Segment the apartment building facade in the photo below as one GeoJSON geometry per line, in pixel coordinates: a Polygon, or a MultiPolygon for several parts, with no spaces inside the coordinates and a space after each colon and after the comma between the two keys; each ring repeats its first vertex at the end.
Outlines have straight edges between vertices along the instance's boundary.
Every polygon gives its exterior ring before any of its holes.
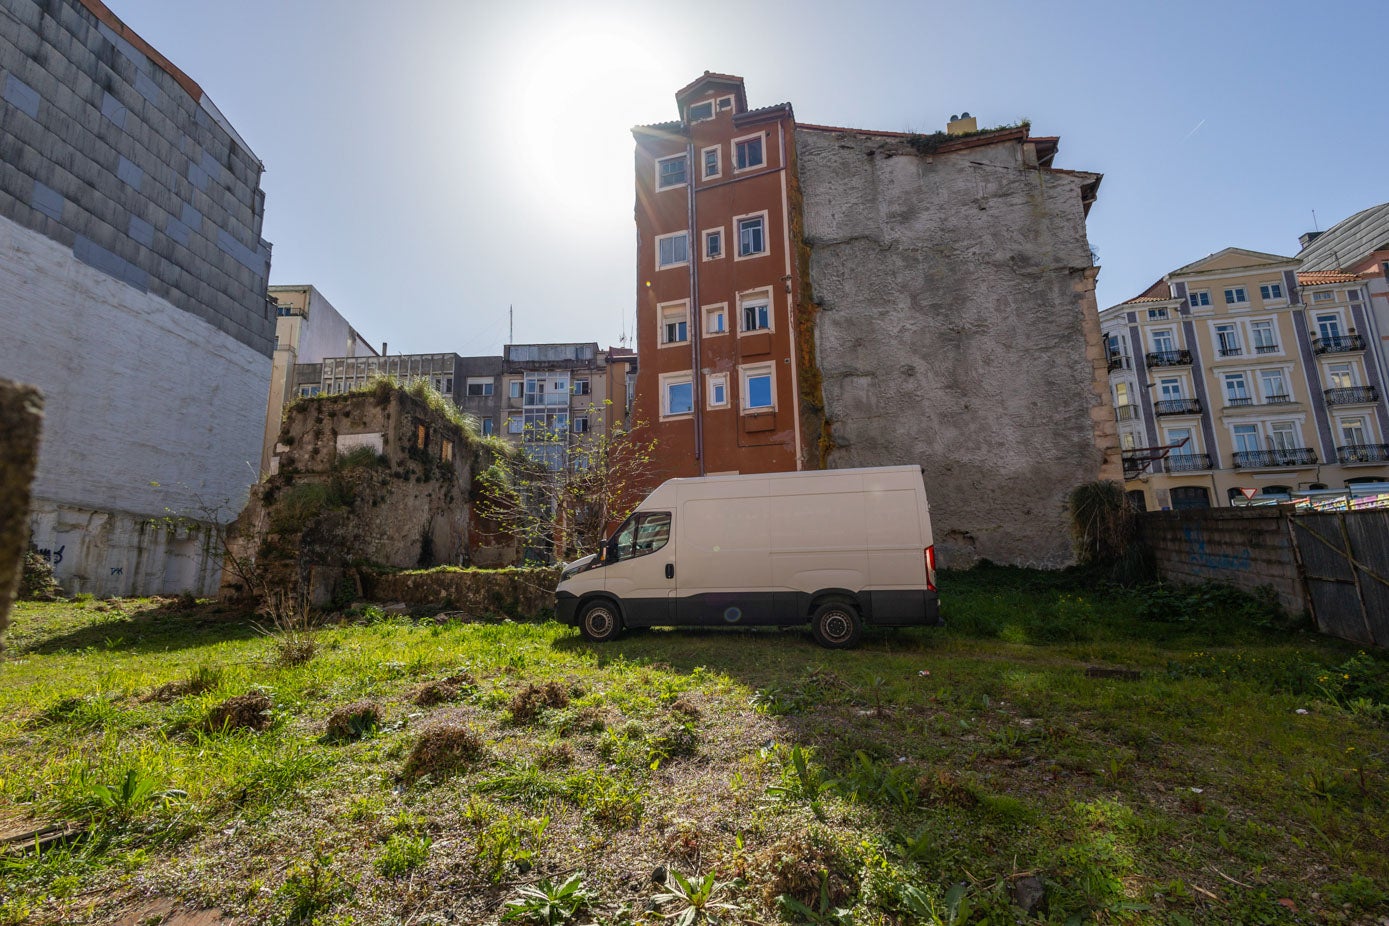
{"type": "Polygon", "coordinates": [[[635,419],[655,436],[655,465],[663,477],[917,463],[926,474],[942,561],[964,566],[982,557],[1015,564],[1061,566],[1072,559],[1064,520],[1065,496],[1074,486],[1120,470],[1118,452],[1107,461],[1102,448],[1115,442],[1114,420],[1105,397],[1106,374],[1085,220],[1101,180],[1098,174],[1054,168],[1058,139],[1031,136],[1028,125],[981,131],[968,116],[929,136],[798,123],[789,102],[749,109],[741,77],[707,73],[675,93],[679,119],[634,128],[638,381],[635,419]],[[993,403],[988,427],[980,427],[980,402],[993,403]],[[1022,331],[1047,349],[1031,349],[1022,331]]]}
{"type": "Polygon", "coordinates": [[[332,305],[313,285],[271,285],[267,290],[276,314],[274,351],[260,468],[261,478],[269,473],[285,406],[301,395],[314,394],[321,388],[321,365],[327,357],[378,357],[378,352],[332,305]],[[297,366],[315,366],[319,372],[312,383],[301,381],[297,366]]]}
{"type": "Polygon", "coordinates": [[[1299,240],[1303,248],[1297,255],[1302,272],[1355,274],[1364,284],[1370,301],[1368,314],[1377,337],[1372,336],[1372,347],[1384,363],[1389,356],[1389,203],[1383,203],[1360,211],[1339,222],[1324,232],[1312,232],[1302,235],[1299,240]]]}
{"type": "Polygon", "coordinates": [[[1297,258],[1229,248],[1169,273],[1141,295],[1100,313],[1106,339],[1110,385],[1130,498],[1146,509],[1228,506],[1252,495],[1281,496],[1298,490],[1336,488],[1389,479],[1389,410],[1384,395],[1385,370],[1372,345],[1377,337],[1366,284],[1356,274],[1301,270],[1297,258]]]}
{"type": "Polygon", "coordinates": [[[104,595],[209,593],[216,588],[221,556],[214,534],[243,504],[260,459],[276,322],[266,298],[271,246],[261,238],[264,203],[261,161],[198,84],[97,0],[6,0],[0,22],[0,253],[0,372],[43,389],[46,407],[30,522],[33,545],[47,556],[66,591],[104,595]]]}

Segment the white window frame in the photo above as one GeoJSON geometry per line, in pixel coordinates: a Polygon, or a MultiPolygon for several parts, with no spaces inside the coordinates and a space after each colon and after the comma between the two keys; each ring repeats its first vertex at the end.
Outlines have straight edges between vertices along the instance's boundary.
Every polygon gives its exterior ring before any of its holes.
{"type": "Polygon", "coordinates": [[[1261,399],[1265,403],[1269,403],[1269,396],[1285,396],[1290,402],[1292,397],[1289,385],[1290,378],[1283,368],[1265,369],[1257,371],[1257,375],[1261,399]],[[1270,380],[1275,377],[1281,385],[1281,391],[1275,392],[1270,387],[1270,380]]]}
{"type": "Polygon", "coordinates": [[[775,331],[775,302],[771,288],[765,288],[738,294],[738,331],[740,337],[752,334],[775,331]],[[747,305],[765,303],[767,308],[767,328],[746,328],[744,312],[747,305]]]}
{"type": "Polygon", "coordinates": [[[769,227],[769,212],[765,210],[760,212],[733,216],[732,227],[737,239],[734,260],[738,261],[762,257],[770,254],[769,227]],[[760,226],[761,250],[743,252],[743,231],[742,226],[745,222],[750,223],[757,222],[760,226]]]}
{"type": "Polygon", "coordinates": [[[689,262],[689,248],[688,231],[681,231],[655,236],[655,259],[657,271],[687,266],[689,262]],[[670,263],[662,263],[661,254],[663,241],[683,239],[685,247],[685,259],[674,261],[670,263]]]}
{"type": "Polygon", "coordinates": [[[472,398],[483,397],[490,397],[494,395],[495,387],[495,377],[467,377],[465,383],[465,395],[472,398]],[[474,386],[478,386],[482,387],[482,391],[476,393],[472,391],[474,386]]]}
{"type": "Polygon", "coordinates": [[[777,406],[777,389],[775,364],[768,362],[739,366],[740,410],[742,414],[758,414],[770,411],[775,413],[777,406]],[[750,407],[749,403],[750,395],[750,380],[766,375],[769,379],[769,387],[771,404],[767,406],[750,407]]]}
{"type": "Polygon", "coordinates": [[[716,145],[703,148],[700,155],[701,179],[710,180],[722,177],[722,145],[716,145]],[[715,156],[714,172],[708,172],[708,154],[712,151],[715,156]]]}
{"type": "Polygon", "coordinates": [[[1256,356],[1262,353],[1264,356],[1282,353],[1278,326],[1275,320],[1269,319],[1255,319],[1248,323],[1251,348],[1256,356]],[[1270,335],[1271,344],[1260,344],[1258,334],[1265,331],[1270,335]],[[1260,351],[1266,347],[1273,348],[1272,350],[1260,351]]]}
{"type": "Polygon", "coordinates": [[[1344,321],[1343,313],[1339,311],[1331,311],[1329,312],[1320,312],[1314,316],[1312,321],[1317,333],[1316,337],[1322,338],[1345,337],[1343,325],[1344,321]],[[1328,320],[1335,330],[1335,334],[1326,334],[1322,324],[1328,320]]]}
{"type": "Polygon", "coordinates": [[[717,228],[707,229],[701,233],[702,251],[702,261],[722,260],[726,253],[724,229],[722,226],[717,228]],[[717,236],[719,243],[719,253],[711,255],[709,245],[710,240],[717,236]]]}
{"type": "Polygon", "coordinates": [[[767,138],[765,132],[759,132],[732,139],[731,145],[733,169],[734,174],[763,169],[767,166],[767,138]],[[744,166],[738,166],[738,159],[739,146],[754,140],[759,140],[760,146],[761,160],[755,164],[748,164],[744,166]]]}
{"type": "Polygon", "coordinates": [[[1211,334],[1218,358],[1243,356],[1243,344],[1239,324],[1232,322],[1211,324],[1211,334]],[[1221,339],[1222,333],[1229,333],[1228,344],[1221,339]]]}
{"type": "Polygon", "coordinates": [[[1152,329],[1148,333],[1149,337],[1150,349],[1153,353],[1164,353],[1178,350],[1175,330],[1171,328],[1152,329]],[[1171,346],[1165,347],[1158,346],[1158,339],[1159,335],[1166,335],[1170,341],[1171,346]]]}
{"type": "Polygon", "coordinates": [[[690,338],[689,326],[690,320],[688,299],[657,304],[657,313],[659,325],[658,340],[660,348],[675,347],[689,344],[690,338]],[[680,340],[669,340],[667,326],[672,323],[685,325],[684,338],[680,340]]]}
{"type": "Polygon", "coordinates": [[[571,427],[574,433],[579,434],[585,434],[590,432],[590,418],[586,415],[581,415],[571,418],[571,427]]]}
{"type": "Polygon", "coordinates": [[[1334,293],[1326,291],[1312,293],[1312,302],[1325,302],[1334,301],[1334,293]]]}
{"type": "Polygon", "coordinates": [[[659,378],[660,398],[660,420],[666,420],[687,418],[693,416],[694,395],[692,371],[687,370],[676,372],[661,374],[659,378]],[[670,387],[679,385],[689,385],[691,389],[691,407],[690,411],[671,413],[669,409],[670,387]]]}
{"type": "Polygon", "coordinates": [[[689,181],[689,166],[686,155],[682,154],[674,155],[655,159],[655,186],[658,191],[663,191],[676,189],[686,186],[689,181]],[[662,170],[663,165],[676,161],[685,162],[685,179],[677,183],[663,183],[664,177],[662,170]]]}
{"type": "Polygon", "coordinates": [[[1249,376],[1243,371],[1223,373],[1221,377],[1222,389],[1227,404],[1237,400],[1253,400],[1254,397],[1249,386],[1249,376]]]}
{"type": "Polygon", "coordinates": [[[1287,298],[1284,288],[1284,284],[1280,281],[1269,281],[1258,284],[1261,297],[1264,302],[1285,302],[1287,298]],[[1276,295],[1271,294],[1274,287],[1278,291],[1276,295]]]}
{"type": "Polygon", "coordinates": [[[711,98],[690,104],[686,107],[686,124],[695,124],[700,122],[712,120],[715,116],[717,112],[717,107],[715,99],[711,98]],[[696,109],[707,105],[709,109],[709,114],[697,117],[693,116],[696,109]]]}
{"type": "Polygon", "coordinates": [[[1285,452],[1301,448],[1306,446],[1302,439],[1300,426],[1298,422],[1289,420],[1268,421],[1268,428],[1266,437],[1270,450],[1285,452]],[[1280,446],[1276,436],[1280,434],[1291,435],[1286,446],[1280,446]]]}
{"type": "Polygon", "coordinates": [[[1174,447],[1169,452],[1169,456],[1191,456],[1197,454],[1197,428],[1187,427],[1164,428],[1164,443],[1170,447],[1177,442],[1177,435],[1185,435],[1186,443],[1180,447],[1174,447]]]}
{"type": "Polygon", "coordinates": [[[1356,365],[1348,361],[1339,361],[1326,364],[1325,368],[1325,378],[1328,388],[1356,388],[1359,384],[1359,378],[1356,365]],[[1333,379],[1343,370],[1350,381],[1348,385],[1335,385],[1333,379]]]}
{"type": "Polygon", "coordinates": [[[1232,286],[1224,290],[1225,304],[1233,306],[1244,305],[1248,305],[1249,301],[1247,287],[1243,286],[1232,286]],[[1231,299],[1232,294],[1237,298],[1231,299]]]}
{"type": "Polygon", "coordinates": [[[510,399],[522,399],[524,396],[524,380],[518,378],[508,380],[508,394],[510,399]]]}
{"type": "Polygon", "coordinates": [[[1235,424],[1230,426],[1231,446],[1234,452],[1260,452],[1264,450],[1264,439],[1261,428],[1256,424],[1235,424]],[[1239,438],[1242,434],[1246,437],[1251,436],[1251,430],[1254,443],[1253,448],[1241,447],[1239,438]]]}
{"type": "Polygon", "coordinates": [[[731,111],[734,107],[734,97],[730,94],[716,98],[715,105],[716,112],[727,110],[731,111]]]}
{"type": "Polygon", "coordinates": [[[591,394],[591,380],[587,377],[577,377],[571,380],[571,394],[575,396],[585,396],[591,394]],[[582,388],[579,387],[582,383],[582,388]]]}
{"type": "Polygon", "coordinates": [[[1201,290],[1188,290],[1188,306],[1191,308],[1208,307],[1211,305],[1210,292],[1209,288],[1201,290]]]}
{"type": "Polygon", "coordinates": [[[520,435],[524,433],[524,417],[521,413],[508,414],[507,421],[507,434],[520,435]]]}
{"type": "Polygon", "coordinates": [[[717,374],[709,374],[706,378],[707,407],[711,409],[728,408],[729,402],[728,373],[719,373],[717,374]],[[722,400],[717,399],[717,391],[722,389],[722,400]]]}
{"type": "Polygon", "coordinates": [[[1373,438],[1374,434],[1368,416],[1361,415],[1336,418],[1337,435],[1342,439],[1344,445],[1351,445],[1360,446],[1377,443],[1373,438]],[[1352,440],[1346,432],[1347,424],[1357,423],[1360,436],[1360,440],[1352,440]]]}
{"type": "Polygon", "coordinates": [[[1157,384],[1159,392],[1159,401],[1178,401],[1186,398],[1186,387],[1184,379],[1178,375],[1171,377],[1162,377],[1157,380],[1157,384]],[[1175,387],[1175,395],[1171,387],[1175,387]]]}
{"type": "Polygon", "coordinates": [[[1169,319],[1169,310],[1165,307],[1147,309],[1147,316],[1148,320],[1165,320],[1169,319]]]}
{"type": "Polygon", "coordinates": [[[702,332],[704,337],[721,337],[728,334],[730,330],[728,315],[728,303],[719,303],[702,307],[702,332]],[[721,316],[721,330],[714,330],[711,323],[712,319],[717,316],[721,316]]]}

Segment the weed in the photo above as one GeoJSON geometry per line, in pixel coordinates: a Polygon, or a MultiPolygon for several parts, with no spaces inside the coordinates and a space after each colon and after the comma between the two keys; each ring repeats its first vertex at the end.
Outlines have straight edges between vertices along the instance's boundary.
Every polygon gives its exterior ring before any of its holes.
{"type": "Polygon", "coordinates": [[[431,843],[428,837],[415,837],[396,834],[389,838],[376,858],[374,865],[376,872],[383,877],[390,878],[402,875],[420,866],[427,860],[431,843]]]}
{"type": "Polygon", "coordinates": [[[427,775],[436,780],[457,772],[464,766],[478,759],[484,752],[483,741],[479,733],[470,727],[457,723],[443,723],[424,731],[419,737],[410,752],[402,771],[402,778],[410,784],[427,775]]]}
{"type": "Polygon", "coordinates": [[[510,710],[514,723],[527,724],[534,722],[545,708],[565,708],[569,703],[569,692],[561,685],[553,680],[542,684],[528,684],[513,696],[510,702],[510,710]]]}
{"type": "Polygon", "coordinates": [[[264,692],[255,691],[231,697],[213,707],[208,713],[203,721],[202,728],[209,733],[218,733],[233,730],[246,730],[261,731],[270,727],[273,721],[271,700],[264,692]]]}
{"type": "Polygon", "coordinates": [[[659,904],[673,903],[677,906],[674,912],[662,914],[676,926],[690,926],[702,922],[718,922],[711,914],[715,911],[736,911],[735,906],[715,898],[730,885],[717,881],[714,873],[709,873],[702,877],[695,876],[687,877],[672,869],[665,880],[666,892],[657,895],[652,899],[659,904]]]}
{"type": "Polygon", "coordinates": [[[426,707],[457,700],[462,693],[476,688],[476,682],[470,673],[461,672],[442,680],[426,683],[415,690],[412,701],[418,706],[426,707]]]}
{"type": "Polygon", "coordinates": [[[848,771],[835,782],[838,789],[847,796],[860,801],[887,804],[902,812],[910,812],[916,808],[919,798],[912,771],[908,768],[875,761],[862,751],[858,751],[848,771]]]}
{"type": "Polygon", "coordinates": [[[275,894],[284,906],[284,923],[288,926],[298,926],[315,922],[317,915],[353,894],[353,886],[332,868],[333,856],[318,850],[311,857],[295,861],[290,867],[285,880],[275,894]]]}
{"type": "Polygon", "coordinates": [[[296,667],[311,661],[317,651],[314,620],[308,595],[304,593],[295,594],[285,591],[273,591],[268,593],[262,603],[261,613],[269,622],[268,626],[257,624],[256,629],[273,640],[276,653],[276,663],[283,667],[296,667]]]}
{"type": "Polygon", "coordinates": [[[160,685],[144,696],[142,700],[155,702],[166,703],[185,696],[201,694],[217,688],[222,683],[223,673],[221,668],[200,664],[190,676],[160,685]]]}
{"type": "Polygon", "coordinates": [[[510,866],[524,874],[531,869],[533,859],[543,843],[545,833],[549,826],[550,818],[546,816],[535,818],[505,812],[499,814],[479,830],[475,837],[475,857],[480,869],[493,884],[501,883],[510,866]]]}
{"type": "Polygon", "coordinates": [[[584,884],[582,873],[577,873],[560,883],[544,878],[534,886],[526,886],[521,888],[517,897],[507,900],[504,906],[503,921],[516,921],[543,926],[556,926],[569,922],[597,898],[584,884]]]}
{"type": "Polygon", "coordinates": [[[934,893],[914,885],[904,885],[898,893],[898,900],[903,910],[911,916],[914,921],[929,926],[954,926],[968,922],[972,912],[971,904],[967,895],[967,886],[963,883],[957,883],[948,890],[943,898],[938,898],[934,893]]]}
{"type": "Polygon", "coordinates": [[[381,709],[375,703],[363,700],[355,702],[336,709],[327,719],[324,737],[325,742],[336,743],[355,741],[375,731],[381,723],[381,709]]]}
{"type": "Polygon", "coordinates": [[[784,906],[783,895],[812,910],[824,906],[827,910],[850,905],[859,892],[858,865],[830,833],[815,826],[808,830],[783,837],[755,855],[750,864],[750,880],[761,884],[764,900],[769,907],[784,906]]]}
{"type": "Polygon", "coordinates": [[[823,769],[813,763],[808,752],[798,744],[784,753],[780,784],[771,786],[767,790],[769,794],[783,800],[817,802],[834,782],[823,769]]]}

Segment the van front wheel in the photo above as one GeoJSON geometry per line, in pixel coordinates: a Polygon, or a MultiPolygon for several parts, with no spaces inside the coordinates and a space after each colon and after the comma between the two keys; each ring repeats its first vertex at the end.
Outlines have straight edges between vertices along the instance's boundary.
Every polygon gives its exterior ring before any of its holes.
{"type": "Polygon", "coordinates": [[[590,603],[583,608],[580,617],[579,624],[582,635],[588,640],[594,642],[606,642],[616,637],[621,630],[621,621],[615,606],[606,601],[599,600],[590,603]]]}
{"type": "Polygon", "coordinates": [[[832,600],[823,603],[816,608],[812,616],[812,632],[817,642],[827,648],[853,648],[859,641],[862,630],[862,622],[857,611],[852,605],[840,600],[832,600]]]}

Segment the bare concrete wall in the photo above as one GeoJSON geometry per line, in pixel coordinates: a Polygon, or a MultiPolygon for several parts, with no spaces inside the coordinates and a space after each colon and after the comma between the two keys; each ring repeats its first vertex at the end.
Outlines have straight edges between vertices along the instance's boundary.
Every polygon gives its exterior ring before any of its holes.
{"type": "Polygon", "coordinates": [[[1166,580],[1180,585],[1216,581],[1252,592],[1272,586],[1281,605],[1291,613],[1299,613],[1305,609],[1304,587],[1300,579],[1284,513],[1273,507],[1227,508],[1145,513],[1140,520],[1143,539],[1152,551],[1159,574],[1166,580]]]}
{"type": "Polygon", "coordinates": [[[42,408],[42,398],[37,389],[0,379],[0,445],[0,644],[7,624],[9,612],[20,576],[29,538],[28,522],[29,490],[38,456],[42,408]]]}
{"type": "Polygon", "coordinates": [[[918,154],[904,139],[797,127],[797,139],[812,297],[819,308],[814,332],[832,446],[823,462],[831,468],[917,463],[924,467],[941,563],[966,567],[980,557],[1011,564],[1059,568],[1073,561],[1065,517],[1065,498],[1073,487],[1103,475],[1097,430],[1114,426],[1096,383],[1101,354],[1093,291],[1094,272],[1085,227],[1081,188],[1097,178],[1092,174],[1045,171],[1024,163],[1024,147],[1014,140],[950,153],[918,154]]]}

